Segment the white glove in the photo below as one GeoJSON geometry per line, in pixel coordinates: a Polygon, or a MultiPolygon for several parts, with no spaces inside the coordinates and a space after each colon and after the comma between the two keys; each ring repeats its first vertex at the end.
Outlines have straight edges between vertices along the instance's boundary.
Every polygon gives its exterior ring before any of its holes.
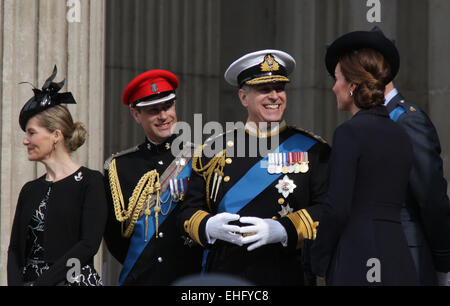
{"type": "Polygon", "coordinates": [[[450,286],[450,273],[441,272],[437,272],[437,276],[438,286],[450,286]]]}
{"type": "Polygon", "coordinates": [[[242,234],[247,234],[252,233],[252,235],[247,236],[242,239],[243,244],[253,243],[246,250],[251,251],[261,246],[268,244],[281,242],[283,246],[287,247],[287,233],[284,227],[277,221],[270,219],[263,219],[255,217],[241,217],[239,222],[243,223],[254,224],[247,226],[241,227],[240,232],[242,234]]]}
{"type": "Polygon", "coordinates": [[[239,220],[240,216],[236,214],[224,213],[220,213],[208,219],[205,229],[208,243],[213,244],[218,239],[235,244],[241,246],[243,245],[242,240],[242,236],[239,234],[240,230],[239,226],[227,224],[230,222],[239,220]]]}

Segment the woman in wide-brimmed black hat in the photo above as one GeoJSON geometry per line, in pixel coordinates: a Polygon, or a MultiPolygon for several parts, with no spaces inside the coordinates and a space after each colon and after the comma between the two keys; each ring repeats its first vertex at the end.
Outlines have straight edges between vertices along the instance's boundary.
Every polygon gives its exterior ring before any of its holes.
{"type": "Polygon", "coordinates": [[[101,280],[93,265],[93,259],[99,248],[107,216],[106,199],[103,183],[103,177],[101,173],[79,165],[72,159],[71,154],[85,142],[87,133],[82,124],[78,122],[73,122],[71,114],[64,104],[72,104],[76,103],[71,93],[58,93],[65,82],[56,83],[52,82],[57,72],[55,65],[53,73],[47,80],[41,90],[34,88],[34,95],[22,108],[19,119],[20,126],[25,132],[23,143],[26,146],[29,160],[42,163],[45,167],[46,173],[39,178],[25,184],[20,193],[13,224],[8,254],[8,285],[76,285],[81,286],[102,285],[101,280]]]}
{"type": "Polygon", "coordinates": [[[312,267],[317,275],[326,277],[326,285],[417,285],[417,276],[400,221],[400,209],[404,203],[410,170],[412,165],[412,147],[407,134],[391,120],[384,104],[384,88],[395,76],[399,67],[399,56],[394,44],[378,29],[370,31],[351,32],[340,37],[328,47],[325,60],[327,69],[336,81],[332,91],[336,94],[338,110],[351,112],[353,117],[339,126],[334,133],[333,145],[329,171],[329,187],[327,201],[321,218],[317,237],[312,250],[312,267]]]}

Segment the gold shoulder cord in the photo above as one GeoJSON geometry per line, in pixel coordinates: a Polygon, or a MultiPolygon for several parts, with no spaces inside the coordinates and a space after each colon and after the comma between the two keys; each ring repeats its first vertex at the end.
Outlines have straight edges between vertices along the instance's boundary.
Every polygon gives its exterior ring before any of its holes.
{"type": "Polygon", "coordinates": [[[127,208],[125,208],[125,204],[117,172],[116,163],[115,158],[109,165],[108,174],[116,219],[122,223],[122,236],[128,238],[130,237],[133,231],[135,223],[138,221],[139,215],[145,204],[146,204],[146,208],[145,213],[146,217],[145,230],[145,240],[147,241],[148,218],[151,214],[151,208],[156,204],[155,210],[156,226],[156,234],[158,234],[158,215],[161,210],[159,198],[160,185],[158,172],[155,169],[144,174],[139,181],[134,189],[127,208]],[[152,201],[152,196],[156,191],[156,201],[152,201]],[[124,223],[126,223],[126,228],[124,231],[124,223]]]}
{"type": "Polygon", "coordinates": [[[225,165],[226,155],[226,148],[214,156],[204,167],[202,166],[201,157],[202,152],[206,144],[200,146],[195,149],[194,154],[192,161],[192,168],[198,175],[202,176],[206,183],[206,200],[209,210],[212,211],[211,204],[211,198],[215,202],[220,185],[224,174],[223,170],[225,165]],[[212,176],[214,172],[214,179],[212,188],[210,193],[210,184],[212,176]]]}

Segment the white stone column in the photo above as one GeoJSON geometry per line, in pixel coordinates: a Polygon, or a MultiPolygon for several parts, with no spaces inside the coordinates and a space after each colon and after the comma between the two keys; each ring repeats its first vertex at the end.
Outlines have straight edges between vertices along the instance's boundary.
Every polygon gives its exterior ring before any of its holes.
{"type": "MultiPolygon", "coordinates": [[[[26,151],[22,143],[24,135],[17,122],[20,110],[26,101],[33,95],[29,85],[18,85],[19,82],[27,81],[40,88],[45,80],[50,75],[55,64],[58,68],[57,82],[66,77],[66,84],[63,90],[72,92],[78,104],[68,106],[75,120],[83,122],[89,133],[87,141],[73,156],[79,163],[92,169],[101,170],[103,162],[103,123],[104,87],[104,40],[105,0],[58,1],[50,0],[31,1],[25,0],[0,0],[0,40],[3,45],[0,49],[1,69],[0,77],[1,117],[1,183],[0,224],[1,228],[0,245],[0,285],[7,285],[6,274],[7,254],[11,228],[20,189],[26,182],[34,179],[43,174],[43,167],[27,160],[26,151]],[[68,19],[68,12],[71,17],[76,19],[68,19]]],[[[96,268],[101,272],[101,258],[97,257],[95,261],[96,268]]]]}

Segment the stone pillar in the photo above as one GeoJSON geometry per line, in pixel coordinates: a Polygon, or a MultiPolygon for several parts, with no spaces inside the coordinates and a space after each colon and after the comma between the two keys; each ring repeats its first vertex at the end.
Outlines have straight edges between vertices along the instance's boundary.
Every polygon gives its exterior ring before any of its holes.
{"type": "MultiPolygon", "coordinates": [[[[87,129],[89,134],[87,141],[73,156],[76,161],[92,169],[101,170],[103,162],[104,38],[105,0],[88,1],[84,0],[64,1],[42,0],[38,1],[18,0],[1,0],[0,9],[0,40],[3,45],[0,49],[1,69],[0,79],[1,113],[1,192],[0,281],[0,285],[6,285],[6,273],[7,253],[11,228],[18,196],[21,188],[25,183],[42,175],[44,169],[41,165],[27,161],[26,151],[22,143],[24,135],[18,124],[19,112],[25,102],[33,95],[29,85],[18,85],[19,82],[26,81],[39,88],[51,73],[54,65],[58,66],[57,82],[66,77],[66,84],[62,91],[72,91],[78,105],[70,105],[69,108],[75,121],[81,121],[87,129]]],[[[101,257],[97,257],[95,261],[96,268],[101,272],[101,257]]]]}

